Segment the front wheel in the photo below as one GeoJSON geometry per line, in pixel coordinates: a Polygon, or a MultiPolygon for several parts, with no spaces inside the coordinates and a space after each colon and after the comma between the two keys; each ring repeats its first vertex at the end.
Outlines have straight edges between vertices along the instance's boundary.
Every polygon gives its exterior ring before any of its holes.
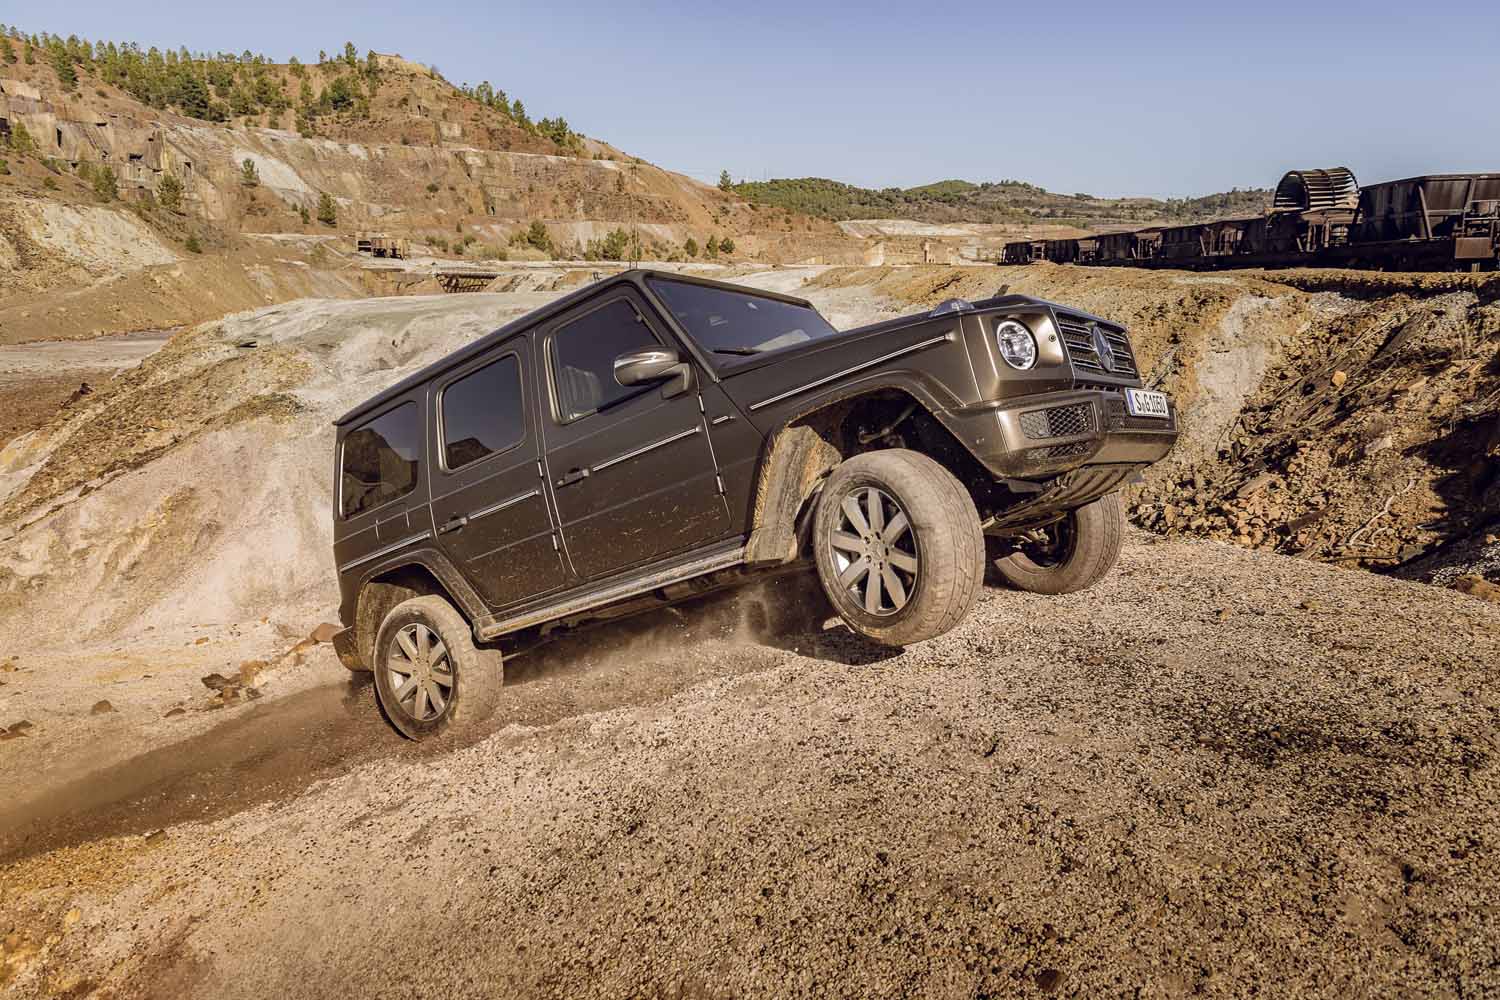
{"type": "Polygon", "coordinates": [[[931,458],[910,450],[892,449],[858,455],[841,464],[828,479],[819,501],[813,529],[814,556],[820,582],[837,612],[858,634],[887,645],[902,646],[939,636],[956,626],[972,608],[983,581],[984,542],[977,511],[970,495],[953,475],[931,458]]]}
{"type": "Polygon", "coordinates": [[[391,610],[379,627],[374,646],[374,671],[378,701],[392,725],[405,736],[416,741],[433,736],[452,726],[464,729],[483,721],[495,711],[503,682],[503,663],[500,651],[476,646],[468,623],[450,603],[439,595],[426,595],[405,600],[391,610]]]}
{"type": "Polygon", "coordinates": [[[988,539],[993,568],[1005,582],[1020,590],[1047,595],[1062,595],[1087,589],[1104,577],[1117,561],[1123,538],[1125,519],[1119,493],[1111,493],[1068,513],[1063,519],[1038,530],[1037,537],[1017,542],[988,539]]]}

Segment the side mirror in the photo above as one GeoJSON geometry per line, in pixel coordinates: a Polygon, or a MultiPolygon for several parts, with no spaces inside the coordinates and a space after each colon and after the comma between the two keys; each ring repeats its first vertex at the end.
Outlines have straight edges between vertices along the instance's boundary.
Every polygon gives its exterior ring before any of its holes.
{"type": "Polygon", "coordinates": [[[618,356],[612,365],[616,381],[623,386],[635,386],[660,381],[674,374],[681,362],[676,351],[665,348],[649,348],[624,353],[618,356]]]}
{"type": "Polygon", "coordinates": [[[693,389],[695,385],[692,365],[682,361],[675,350],[657,347],[624,353],[616,358],[613,367],[616,380],[624,387],[662,382],[662,398],[670,398],[681,395],[693,389]]]}

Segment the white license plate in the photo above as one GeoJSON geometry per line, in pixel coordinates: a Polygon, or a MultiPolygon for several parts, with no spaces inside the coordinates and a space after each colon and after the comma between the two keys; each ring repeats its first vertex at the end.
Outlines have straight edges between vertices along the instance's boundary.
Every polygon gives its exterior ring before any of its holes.
{"type": "Polygon", "coordinates": [[[1167,396],[1161,392],[1138,389],[1125,389],[1128,412],[1134,416],[1140,416],[1166,418],[1170,415],[1167,396]]]}

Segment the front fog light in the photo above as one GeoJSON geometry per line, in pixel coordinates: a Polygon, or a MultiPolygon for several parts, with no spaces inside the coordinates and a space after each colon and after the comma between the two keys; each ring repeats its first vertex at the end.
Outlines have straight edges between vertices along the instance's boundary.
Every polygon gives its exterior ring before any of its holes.
{"type": "Polygon", "coordinates": [[[1023,324],[1014,320],[1006,320],[998,324],[995,331],[997,345],[1004,360],[1014,369],[1025,370],[1032,368],[1036,361],[1038,352],[1036,340],[1030,330],[1023,324]]]}

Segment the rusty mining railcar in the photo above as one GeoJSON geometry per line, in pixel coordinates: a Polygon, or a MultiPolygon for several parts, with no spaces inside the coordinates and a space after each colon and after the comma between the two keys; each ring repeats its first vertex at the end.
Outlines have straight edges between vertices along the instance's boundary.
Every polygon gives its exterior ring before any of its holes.
{"type": "Polygon", "coordinates": [[[1351,266],[1374,266],[1400,270],[1444,270],[1458,268],[1494,268],[1500,255],[1500,173],[1429,175],[1371,185],[1362,189],[1347,246],[1334,253],[1338,262],[1351,266]]]}
{"type": "Polygon", "coordinates": [[[1500,173],[1419,176],[1360,188],[1352,172],[1343,167],[1287,171],[1276,188],[1271,209],[1261,217],[1106,234],[1092,239],[1047,241],[1039,253],[1029,249],[1027,258],[1006,259],[1009,264],[1044,259],[1068,263],[1196,269],[1231,267],[1274,267],[1307,266],[1379,268],[1408,270],[1495,269],[1500,263],[1500,173]]]}
{"type": "Polygon", "coordinates": [[[1009,265],[1019,265],[1047,259],[1045,254],[1046,248],[1046,241],[1034,240],[1032,241],[1017,241],[1008,243],[1004,246],[1001,263],[1009,265]]]}

